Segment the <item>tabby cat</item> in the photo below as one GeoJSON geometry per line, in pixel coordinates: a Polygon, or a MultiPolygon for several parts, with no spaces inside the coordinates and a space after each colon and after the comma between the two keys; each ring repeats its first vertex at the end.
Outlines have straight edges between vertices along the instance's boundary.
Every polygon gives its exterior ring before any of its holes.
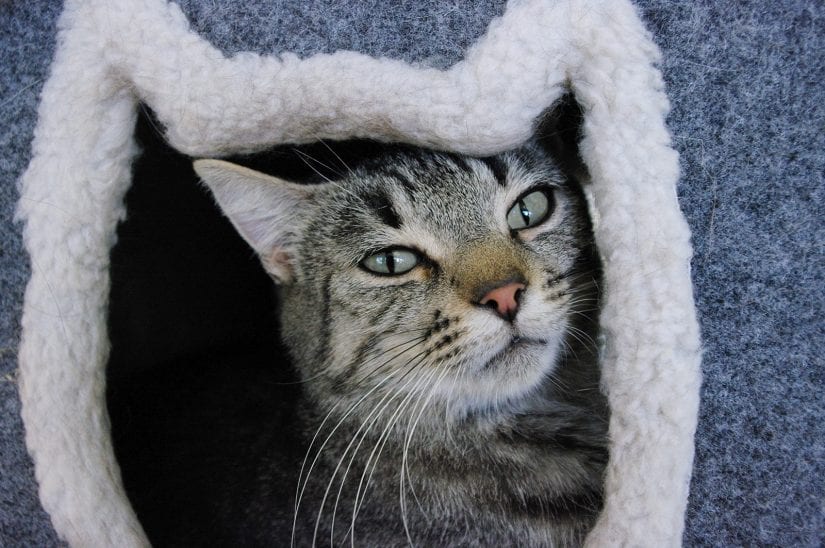
{"type": "Polygon", "coordinates": [[[277,451],[283,433],[274,427],[261,433],[251,484],[229,493],[213,538],[240,545],[469,546],[567,546],[580,544],[599,512],[606,453],[606,405],[599,391],[596,347],[600,268],[582,189],[537,139],[518,150],[483,159],[388,144],[384,154],[319,185],[300,185],[222,160],[200,159],[193,164],[222,209],[253,249],[279,288],[281,335],[300,377],[302,393],[291,430],[301,441],[301,455],[283,456],[277,451]]]}

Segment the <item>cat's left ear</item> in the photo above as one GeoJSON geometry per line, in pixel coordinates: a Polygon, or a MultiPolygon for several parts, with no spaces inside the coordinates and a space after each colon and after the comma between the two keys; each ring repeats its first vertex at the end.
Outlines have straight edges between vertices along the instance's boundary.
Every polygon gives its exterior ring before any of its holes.
{"type": "Polygon", "coordinates": [[[219,206],[241,235],[258,254],[266,270],[280,283],[290,283],[294,274],[293,266],[297,243],[305,223],[307,205],[313,192],[313,186],[295,184],[245,167],[221,160],[204,159],[195,161],[193,165],[196,172],[212,192],[219,206]]]}

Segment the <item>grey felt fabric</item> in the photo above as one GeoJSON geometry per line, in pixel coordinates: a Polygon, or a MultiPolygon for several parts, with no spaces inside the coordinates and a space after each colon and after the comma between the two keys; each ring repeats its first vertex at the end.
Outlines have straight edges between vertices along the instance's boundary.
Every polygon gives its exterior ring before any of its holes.
{"type": "MultiPolygon", "coordinates": [[[[704,342],[704,382],[695,467],[685,535],[685,545],[822,545],[825,537],[825,404],[822,395],[823,382],[825,227],[820,211],[825,201],[825,87],[825,6],[816,1],[675,3],[664,0],[639,0],[640,12],[664,53],[663,69],[674,109],[668,121],[682,162],[681,201],[695,238],[693,269],[704,342]]],[[[59,544],[37,499],[30,459],[26,455],[15,387],[16,354],[23,290],[30,268],[12,215],[17,196],[15,181],[28,161],[38,95],[54,48],[58,2],[17,0],[0,3],[0,315],[0,546],[53,546],[59,544]]],[[[265,52],[294,51],[300,55],[346,48],[440,67],[452,64],[483,32],[489,20],[503,11],[504,1],[346,1],[182,0],[180,4],[198,31],[228,53],[246,50],[265,52]]]]}
{"type": "Polygon", "coordinates": [[[705,350],[703,364],[704,377],[694,473],[687,520],[686,544],[821,546],[825,535],[825,442],[822,351],[825,340],[825,253],[825,224],[821,210],[825,204],[825,94],[823,90],[825,38],[824,4],[810,1],[736,3],[708,2],[701,8],[659,0],[644,3],[644,16],[665,54],[664,71],[673,106],[669,124],[682,161],[681,201],[694,234],[695,256],[692,265],[705,350]]]}
{"type": "Polygon", "coordinates": [[[56,21],[60,11],[60,2],[0,2],[0,546],[55,546],[57,538],[38,500],[32,465],[24,445],[20,406],[16,388],[16,363],[23,295],[30,268],[20,235],[20,226],[11,222],[18,197],[15,182],[28,163],[39,92],[48,74],[48,68],[55,46],[56,21]]]}

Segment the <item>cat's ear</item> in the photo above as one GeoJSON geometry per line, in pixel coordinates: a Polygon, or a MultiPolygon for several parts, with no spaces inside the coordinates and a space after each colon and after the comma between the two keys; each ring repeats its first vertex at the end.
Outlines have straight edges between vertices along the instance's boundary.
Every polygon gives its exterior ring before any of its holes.
{"type": "Polygon", "coordinates": [[[219,206],[241,235],[258,254],[266,270],[280,283],[288,283],[292,280],[295,248],[306,218],[306,206],[313,192],[312,186],[295,184],[245,167],[221,160],[204,159],[193,162],[194,170],[211,190],[219,206]]]}
{"type": "Polygon", "coordinates": [[[541,147],[559,164],[563,171],[577,178],[586,173],[586,167],[579,153],[579,143],[581,139],[584,116],[583,110],[571,91],[561,97],[538,118],[535,131],[536,138],[541,147]]]}

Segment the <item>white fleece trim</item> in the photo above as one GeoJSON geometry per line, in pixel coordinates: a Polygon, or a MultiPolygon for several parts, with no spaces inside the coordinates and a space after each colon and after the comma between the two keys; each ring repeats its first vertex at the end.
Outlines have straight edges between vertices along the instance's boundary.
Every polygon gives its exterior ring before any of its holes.
{"type": "Polygon", "coordinates": [[[586,112],[582,154],[592,173],[591,205],[598,220],[594,231],[605,265],[603,388],[609,396],[611,449],[604,511],[588,539],[588,546],[679,546],[692,462],[699,389],[699,340],[689,272],[690,235],[675,198],[679,166],[663,121],[669,107],[655,63],[659,54],[628,0],[514,0],[461,62],[444,72],[349,52],[310,57],[238,55],[229,59],[191,31],[179,7],[164,0],[66,0],[52,73],[43,91],[31,164],[21,180],[20,217],[26,221],[24,240],[31,256],[32,276],[26,292],[20,353],[20,388],[27,443],[35,463],[41,499],[59,535],[74,546],[146,546],[147,540],[124,494],[111,446],[104,394],[108,342],[105,324],[109,284],[109,256],[130,178],[130,163],[136,152],[133,137],[137,100],[146,101],[166,126],[171,143],[186,154],[212,156],[259,149],[279,143],[360,136],[402,141],[484,155],[513,147],[530,137],[535,117],[570,85],[586,112]]]}

